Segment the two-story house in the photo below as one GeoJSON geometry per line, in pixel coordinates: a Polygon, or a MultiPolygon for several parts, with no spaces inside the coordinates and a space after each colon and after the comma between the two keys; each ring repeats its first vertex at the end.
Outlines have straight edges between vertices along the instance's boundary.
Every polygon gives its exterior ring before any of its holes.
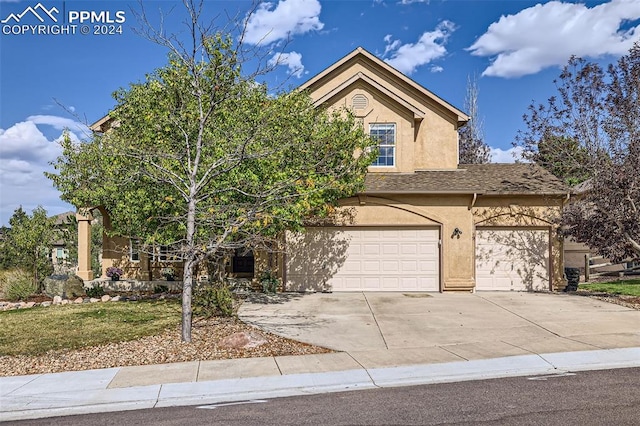
{"type": "Polygon", "coordinates": [[[355,220],[345,226],[310,228],[302,235],[287,234],[287,251],[283,276],[286,290],[375,291],[531,290],[556,289],[564,285],[562,270],[562,246],[553,223],[568,196],[568,189],[551,174],[531,164],[458,165],[458,128],[466,123],[468,116],[365,50],[358,48],[303,85],[301,89],[308,91],[319,108],[346,107],[354,111],[370,134],[379,141],[379,157],[369,170],[364,192],[342,201],[342,205],[354,210],[355,220]]]}
{"type": "Polygon", "coordinates": [[[364,191],[341,201],[341,207],[350,210],[353,220],[328,226],[310,227],[303,234],[288,233],[285,237],[285,254],[279,259],[278,266],[286,291],[463,291],[486,290],[550,290],[564,287],[562,247],[554,221],[568,197],[568,190],[563,183],[541,168],[530,164],[496,164],[470,165],[458,164],[458,129],[468,121],[468,116],[362,48],[358,48],[301,86],[300,90],[307,90],[318,108],[346,107],[352,110],[365,128],[379,142],[379,156],[369,170],[364,191]]]}

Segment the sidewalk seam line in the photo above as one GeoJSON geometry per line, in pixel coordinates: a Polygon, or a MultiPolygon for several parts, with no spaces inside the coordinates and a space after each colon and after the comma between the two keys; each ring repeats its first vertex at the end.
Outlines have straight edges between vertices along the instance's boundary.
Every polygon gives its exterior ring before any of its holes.
{"type": "Polygon", "coordinates": [[[449,353],[458,357],[465,361],[470,361],[470,359],[468,359],[454,352],[447,349],[446,348],[445,346],[435,346],[437,347],[444,350],[449,353]]]}
{"type": "Polygon", "coordinates": [[[385,345],[385,347],[388,351],[389,348],[385,338],[380,327],[373,311],[366,295],[363,291],[363,296],[371,313],[377,328],[378,328],[379,333],[385,345]]]}
{"type": "Polygon", "coordinates": [[[345,352],[348,356],[356,362],[366,373],[369,378],[370,378],[371,382],[375,387],[380,388],[381,388],[375,381],[371,375],[368,369],[354,357],[348,352],[345,352]]]}
{"type": "Polygon", "coordinates": [[[156,408],[160,401],[160,395],[162,391],[164,384],[160,384],[157,395],[156,396],[156,400],[154,403],[152,408],[156,408]]]}
{"type": "MultiPolygon", "coordinates": [[[[11,391],[10,393],[6,394],[0,394],[0,396],[4,396],[3,397],[12,395],[13,393],[26,386],[30,384],[34,381],[43,376],[47,374],[52,374],[50,373],[41,373],[32,379],[16,388],[11,391]]],[[[10,376],[3,376],[6,377],[12,377],[10,376]]]]}
{"type": "Polygon", "coordinates": [[[276,364],[276,368],[277,367],[280,374],[282,376],[284,375],[278,363],[277,358],[276,356],[273,356],[274,363],[276,364]]]}

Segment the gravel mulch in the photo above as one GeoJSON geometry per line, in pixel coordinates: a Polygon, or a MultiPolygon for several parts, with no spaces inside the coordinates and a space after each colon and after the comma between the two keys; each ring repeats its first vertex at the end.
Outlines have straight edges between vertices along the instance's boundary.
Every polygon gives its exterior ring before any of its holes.
{"type": "MultiPolygon", "coordinates": [[[[333,352],[328,349],[307,344],[271,334],[237,320],[228,318],[215,318],[194,321],[192,332],[192,343],[188,344],[181,341],[179,326],[161,334],[127,342],[116,343],[76,350],[53,351],[40,356],[0,356],[0,376],[9,376],[85,370],[126,366],[147,365],[179,362],[258,357],[317,354],[333,352]],[[239,332],[247,332],[265,339],[266,343],[256,347],[238,348],[221,347],[217,344],[224,338],[239,332]]],[[[575,294],[640,310],[640,297],[608,294],[582,290],[578,290],[575,294]]]]}
{"type": "Polygon", "coordinates": [[[640,297],[635,296],[621,295],[617,295],[599,292],[583,290],[578,290],[576,293],[577,295],[584,296],[627,307],[633,309],[640,310],[640,297]]]}
{"type": "Polygon", "coordinates": [[[234,319],[222,318],[214,318],[205,320],[194,321],[192,332],[192,342],[188,344],[181,341],[179,327],[167,331],[159,335],[146,337],[138,340],[104,345],[76,350],[53,351],[40,356],[0,356],[0,376],[9,376],[95,369],[128,366],[207,360],[330,353],[331,350],[288,339],[268,333],[234,319]],[[246,332],[264,338],[267,342],[259,346],[239,349],[218,346],[218,342],[224,338],[238,332],[246,332]]]}

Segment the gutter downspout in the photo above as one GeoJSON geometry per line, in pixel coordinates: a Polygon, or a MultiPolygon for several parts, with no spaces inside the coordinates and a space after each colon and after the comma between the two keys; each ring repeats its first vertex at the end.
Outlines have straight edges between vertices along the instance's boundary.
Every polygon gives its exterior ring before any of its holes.
{"type": "Polygon", "coordinates": [[[477,200],[477,196],[478,194],[474,192],[472,200],[468,208],[468,210],[472,210],[473,206],[474,207],[477,200]]]}

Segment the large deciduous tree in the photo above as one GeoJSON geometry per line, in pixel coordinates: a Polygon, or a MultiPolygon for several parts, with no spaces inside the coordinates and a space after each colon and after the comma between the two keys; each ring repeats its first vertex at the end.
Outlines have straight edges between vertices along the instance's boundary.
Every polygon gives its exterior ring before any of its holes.
{"type": "Polygon", "coordinates": [[[480,164],[489,163],[491,159],[490,148],[484,141],[483,123],[479,115],[478,104],[478,97],[479,91],[476,78],[469,77],[467,81],[467,86],[464,107],[469,115],[470,119],[465,126],[459,130],[459,163],[464,164],[480,164]]]}
{"type": "Polygon", "coordinates": [[[208,259],[215,259],[228,250],[244,247],[267,250],[285,229],[301,230],[307,218],[331,215],[338,199],[353,194],[362,188],[366,169],[373,159],[372,142],[348,111],[326,111],[316,108],[306,94],[298,91],[273,94],[255,80],[256,72],[246,74],[242,36],[204,30],[199,23],[200,7],[187,1],[192,46],[185,48],[174,39],[155,32],[149,37],[169,48],[168,64],[146,76],[146,80],[115,92],[117,104],[110,114],[111,130],[84,143],[74,143],[67,137],[63,143],[63,154],[54,165],[59,173],[50,175],[63,198],[77,206],[103,205],[110,214],[113,233],[139,238],[147,247],[158,243],[169,248],[184,261],[182,340],[191,341],[191,301],[195,270],[208,259]]]}
{"type": "Polygon", "coordinates": [[[560,96],[550,98],[546,105],[531,105],[524,117],[528,129],[517,136],[516,144],[523,147],[525,158],[538,163],[569,183],[585,182],[583,195],[568,206],[562,216],[567,234],[597,250],[600,254],[614,260],[640,257],[640,44],[636,43],[629,52],[605,70],[597,64],[573,57],[556,82],[560,96]]]}

